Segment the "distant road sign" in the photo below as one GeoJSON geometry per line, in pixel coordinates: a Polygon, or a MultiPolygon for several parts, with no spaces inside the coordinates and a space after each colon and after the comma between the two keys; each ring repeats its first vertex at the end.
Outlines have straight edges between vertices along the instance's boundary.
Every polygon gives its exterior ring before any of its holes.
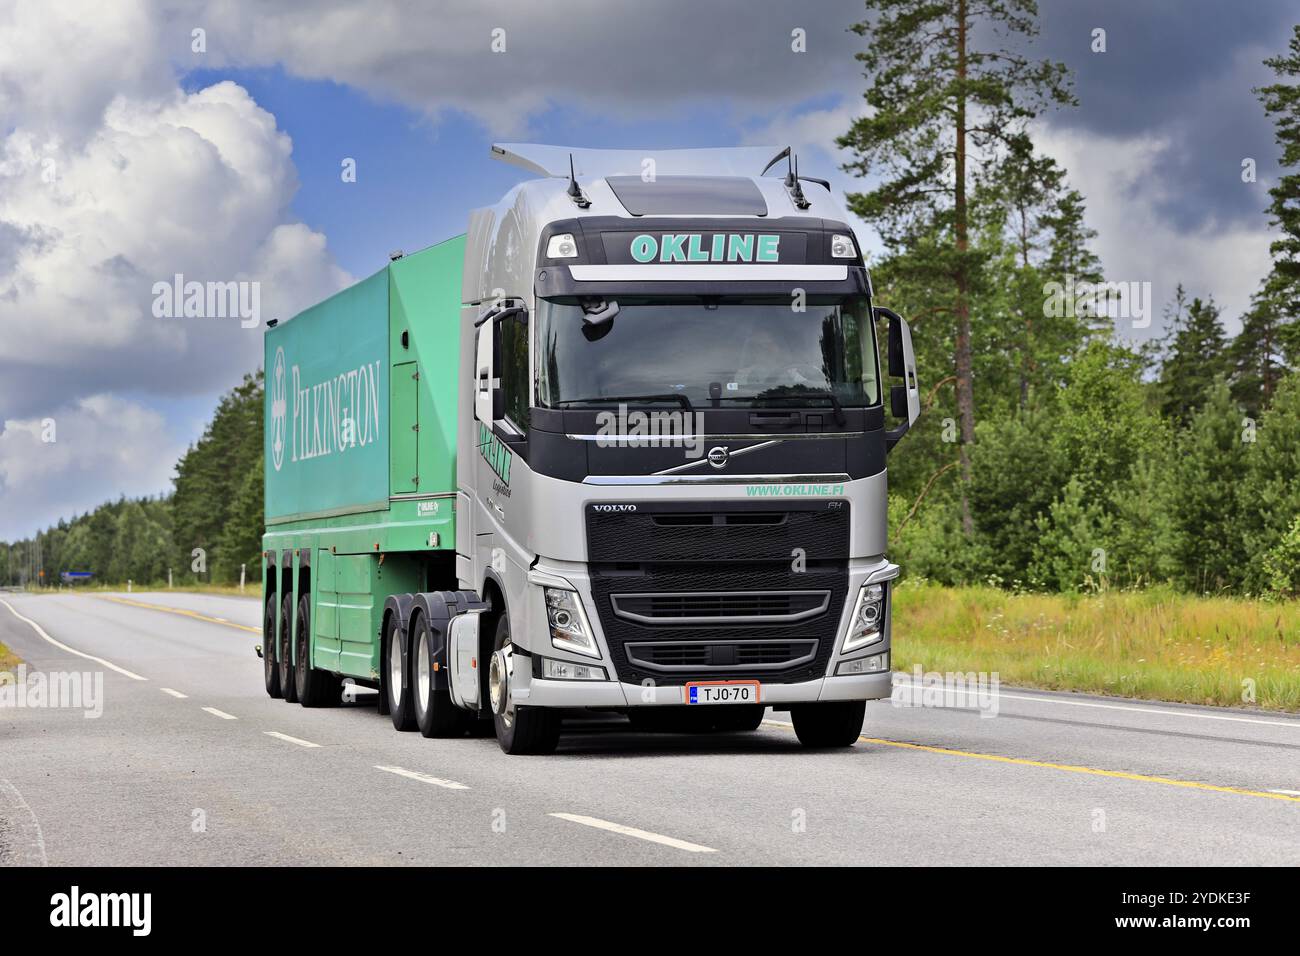
{"type": "Polygon", "coordinates": [[[88,581],[92,578],[94,572],[74,571],[65,571],[61,573],[62,582],[69,584],[88,581]]]}

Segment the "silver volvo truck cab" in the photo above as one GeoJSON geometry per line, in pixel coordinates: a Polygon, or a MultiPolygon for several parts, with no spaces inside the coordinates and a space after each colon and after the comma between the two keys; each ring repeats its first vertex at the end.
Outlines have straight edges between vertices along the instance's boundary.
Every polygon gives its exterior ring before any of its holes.
{"type": "Polygon", "coordinates": [[[457,576],[490,607],[451,626],[451,694],[458,706],[492,709],[501,747],[512,754],[553,750],[564,709],[623,711],[639,728],[733,730],[757,727],[765,706],[790,710],[800,739],[813,746],[850,745],[861,731],[864,701],[890,695],[890,584],[899,571],[886,557],[886,455],[920,413],[909,330],[901,317],[872,305],[872,286],[853,232],[829,190],[820,182],[761,175],[771,149],[628,151],[494,145],[493,154],[539,174],[471,218],[464,263],[457,522],[457,576]],[[877,322],[889,330],[889,369],[880,368],[877,322]]]}

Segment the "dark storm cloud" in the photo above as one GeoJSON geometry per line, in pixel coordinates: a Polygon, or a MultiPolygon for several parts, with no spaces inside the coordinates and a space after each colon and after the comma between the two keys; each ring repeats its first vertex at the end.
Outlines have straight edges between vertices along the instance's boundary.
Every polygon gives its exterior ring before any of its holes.
{"type": "Polygon", "coordinates": [[[1300,5],[1280,0],[1235,3],[1224,0],[1108,0],[1084,3],[1067,0],[1041,0],[1041,33],[1034,47],[1039,55],[1065,62],[1073,71],[1079,108],[1057,112],[1047,118],[1050,126],[1099,135],[1098,149],[1108,148],[1101,138],[1167,142],[1160,160],[1133,189],[1166,195],[1157,208],[1173,227],[1181,229],[1262,221],[1266,185],[1241,183],[1242,158],[1256,159],[1260,180],[1276,176],[1278,151],[1273,140],[1273,128],[1252,89],[1273,79],[1262,58],[1283,52],[1293,24],[1300,21],[1300,5]],[[1106,29],[1106,53],[1091,52],[1093,28],[1106,29]]]}

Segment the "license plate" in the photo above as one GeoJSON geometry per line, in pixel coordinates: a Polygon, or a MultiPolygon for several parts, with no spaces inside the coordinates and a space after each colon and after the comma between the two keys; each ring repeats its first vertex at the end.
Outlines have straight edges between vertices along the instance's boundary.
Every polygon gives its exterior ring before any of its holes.
{"type": "Polygon", "coordinates": [[[690,704],[752,704],[759,703],[761,699],[761,687],[758,681],[716,681],[714,682],[693,682],[685,684],[684,689],[685,703],[690,704]]]}

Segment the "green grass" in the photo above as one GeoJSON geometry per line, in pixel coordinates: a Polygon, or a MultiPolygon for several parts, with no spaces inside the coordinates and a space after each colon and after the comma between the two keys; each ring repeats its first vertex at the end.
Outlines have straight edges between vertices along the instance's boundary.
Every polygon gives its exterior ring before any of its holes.
{"type": "Polygon", "coordinates": [[[1242,599],[1193,597],[1162,589],[1085,595],[1015,594],[984,587],[947,588],[930,583],[903,583],[895,592],[893,615],[893,667],[898,670],[997,672],[1003,684],[1214,705],[1247,706],[1300,713],[1300,602],[1272,603],[1242,599]]]}
{"type": "MultiPolygon", "coordinates": [[[[177,585],[169,589],[165,582],[150,584],[133,583],[133,593],[174,591],[180,593],[196,593],[259,598],[261,591],[261,578],[247,581],[245,588],[242,593],[237,585],[209,584],[195,584],[177,585]]],[[[31,593],[45,594],[64,593],[126,593],[126,584],[90,584],[64,588],[60,591],[53,588],[34,589],[31,593]]]]}
{"type": "Polygon", "coordinates": [[[0,642],[0,672],[9,672],[14,670],[23,661],[3,644],[0,642]]]}

